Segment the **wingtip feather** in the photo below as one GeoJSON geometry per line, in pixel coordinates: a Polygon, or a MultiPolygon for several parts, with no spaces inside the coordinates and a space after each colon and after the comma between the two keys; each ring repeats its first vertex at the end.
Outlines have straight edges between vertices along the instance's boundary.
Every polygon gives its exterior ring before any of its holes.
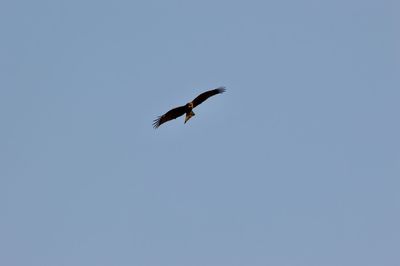
{"type": "Polygon", "coordinates": [[[162,124],[160,122],[161,116],[157,117],[157,118],[153,120],[153,124],[152,124],[154,129],[156,129],[162,124]]]}
{"type": "Polygon", "coordinates": [[[217,89],[218,93],[224,93],[226,91],[226,87],[224,86],[219,87],[217,89]]]}

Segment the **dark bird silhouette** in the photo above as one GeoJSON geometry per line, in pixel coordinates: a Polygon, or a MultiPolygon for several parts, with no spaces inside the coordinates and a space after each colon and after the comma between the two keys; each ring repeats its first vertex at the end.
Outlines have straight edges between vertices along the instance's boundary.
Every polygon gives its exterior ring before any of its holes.
{"type": "Polygon", "coordinates": [[[202,103],[210,97],[215,95],[218,94],[225,92],[225,87],[220,87],[215,89],[207,91],[197,96],[194,100],[190,102],[185,105],[177,107],[172,109],[166,113],[156,118],[153,122],[153,128],[157,128],[162,124],[173,119],[175,119],[183,115],[184,114],[186,114],[184,123],[186,123],[189,119],[195,115],[195,113],[191,110],[202,103]]]}

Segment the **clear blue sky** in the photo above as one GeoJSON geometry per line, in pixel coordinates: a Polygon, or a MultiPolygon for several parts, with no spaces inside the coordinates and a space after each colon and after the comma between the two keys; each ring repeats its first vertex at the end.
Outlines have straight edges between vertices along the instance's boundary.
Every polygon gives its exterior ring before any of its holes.
{"type": "Polygon", "coordinates": [[[11,266],[99,265],[178,266],[232,266],[290,265],[309,266],[400,265],[400,33],[400,2],[395,0],[281,1],[76,1],[5,1],[0,2],[0,265],[11,266]],[[214,97],[195,109],[196,115],[185,125],[182,117],[153,130],[151,121],[171,108],[188,102],[202,91],[225,85],[228,92],[214,97]]]}

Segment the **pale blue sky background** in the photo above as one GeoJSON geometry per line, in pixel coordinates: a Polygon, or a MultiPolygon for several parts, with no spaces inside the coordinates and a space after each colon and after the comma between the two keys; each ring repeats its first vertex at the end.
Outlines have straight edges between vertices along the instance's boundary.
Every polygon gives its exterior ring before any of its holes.
{"type": "Polygon", "coordinates": [[[183,265],[240,265],[309,266],[400,265],[400,60],[400,1],[341,0],[329,1],[306,0],[266,1],[42,1],[6,1],[0,1],[0,265],[14,266],[97,265],[183,265]],[[189,101],[201,92],[223,85],[227,87],[227,93],[212,98],[196,109],[196,116],[184,126],[182,117],[154,130],[151,121],[171,108],[189,101]]]}

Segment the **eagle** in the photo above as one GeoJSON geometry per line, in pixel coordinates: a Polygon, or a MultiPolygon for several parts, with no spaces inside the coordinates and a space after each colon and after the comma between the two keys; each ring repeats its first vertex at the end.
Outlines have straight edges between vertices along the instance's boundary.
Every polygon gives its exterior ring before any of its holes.
{"type": "Polygon", "coordinates": [[[172,109],[166,113],[162,115],[157,117],[153,122],[153,128],[157,128],[162,124],[173,119],[175,119],[183,115],[184,114],[186,114],[184,123],[186,123],[189,119],[195,115],[195,113],[191,110],[202,103],[210,97],[225,92],[225,87],[219,87],[215,89],[214,89],[204,92],[199,95],[192,101],[182,106],[177,107],[172,109]]]}

